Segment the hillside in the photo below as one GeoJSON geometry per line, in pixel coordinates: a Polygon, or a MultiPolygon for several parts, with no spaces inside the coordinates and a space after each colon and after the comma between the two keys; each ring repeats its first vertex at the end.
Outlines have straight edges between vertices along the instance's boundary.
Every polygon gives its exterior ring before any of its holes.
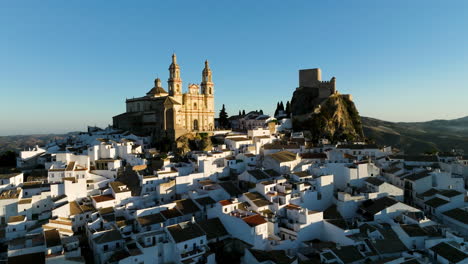
{"type": "Polygon", "coordinates": [[[391,145],[404,151],[408,154],[413,154],[436,151],[449,151],[453,149],[460,149],[468,154],[468,117],[450,120],[435,120],[424,122],[390,122],[368,117],[361,117],[364,134],[367,138],[375,140],[377,144],[386,145],[391,145]]]}
{"type": "Polygon", "coordinates": [[[33,147],[36,145],[43,146],[47,143],[56,139],[62,139],[66,136],[62,134],[40,134],[36,135],[24,135],[4,136],[0,136],[0,153],[6,151],[12,151],[17,152],[23,150],[27,148],[33,147]]]}

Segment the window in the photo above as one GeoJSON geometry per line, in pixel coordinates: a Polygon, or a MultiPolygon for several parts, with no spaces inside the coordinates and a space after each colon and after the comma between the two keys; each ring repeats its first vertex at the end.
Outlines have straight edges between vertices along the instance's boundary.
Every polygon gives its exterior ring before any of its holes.
{"type": "Polygon", "coordinates": [[[108,245],[104,245],[103,250],[106,251],[108,250],[108,245]]]}
{"type": "Polygon", "coordinates": [[[185,243],[184,248],[187,249],[188,247],[187,243],[186,245],[185,243]]]}

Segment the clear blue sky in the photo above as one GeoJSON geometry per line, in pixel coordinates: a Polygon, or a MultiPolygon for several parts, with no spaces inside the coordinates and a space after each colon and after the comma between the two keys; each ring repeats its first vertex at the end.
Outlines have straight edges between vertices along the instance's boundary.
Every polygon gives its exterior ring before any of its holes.
{"type": "Polygon", "coordinates": [[[239,109],[262,109],[267,113],[273,113],[277,101],[290,99],[298,81],[298,69],[321,67],[324,80],[336,76],[338,90],[342,93],[352,93],[361,115],[393,121],[421,121],[439,118],[450,119],[468,115],[468,1],[430,1],[426,0],[376,1],[331,1],[0,1],[0,135],[59,132],[82,130],[88,125],[106,125],[111,123],[111,117],[124,111],[124,98],[142,96],[152,87],[154,78],[158,76],[166,83],[171,52],[177,53],[185,89],[189,83],[200,83],[204,59],[210,59],[215,85],[217,113],[224,103],[230,115],[237,114],[239,109]]]}

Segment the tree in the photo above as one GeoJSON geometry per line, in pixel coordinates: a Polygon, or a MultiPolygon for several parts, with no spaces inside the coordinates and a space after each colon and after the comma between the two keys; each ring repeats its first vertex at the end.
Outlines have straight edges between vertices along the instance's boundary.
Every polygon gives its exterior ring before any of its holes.
{"type": "Polygon", "coordinates": [[[239,118],[242,114],[240,109],[238,114],[239,118]]]}
{"type": "Polygon", "coordinates": [[[263,115],[264,114],[262,109],[259,110],[260,115],[263,115]]]}
{"type": "Polygon", "coordinates": [[[278,101],[277,104],[276,109],[274,113],[274,117],[277,117],[279,113],[279,108],[280,106],[278,101]]]}
{"type": "Polygon", "coordinates": [[[284,106],[283,102],[281,101],[279,106],[279,110],[283,111],[283,113],[285,109],[284,106]]]}
{"type": "Polygon", "coordinates": [[[242,116],[245,116],[246,114],[244,109],[242,112],[242,116]]]}
{"type": "Polygon", "coordinates": [[[291,115],[291,111],[290,107],[291,109],[290,103],[291,102],[287,101],[286,106],[286,110],[285,110],[287,117],[290,117],[291,115]]]}
{"type": "Polygon", "coordinates": [[[219,117],[219,126],[222,128],[227,128],[229,126],[228,115],[225,108],[225,107],[224,103],[223,106],[220,112],[219,117]]]}

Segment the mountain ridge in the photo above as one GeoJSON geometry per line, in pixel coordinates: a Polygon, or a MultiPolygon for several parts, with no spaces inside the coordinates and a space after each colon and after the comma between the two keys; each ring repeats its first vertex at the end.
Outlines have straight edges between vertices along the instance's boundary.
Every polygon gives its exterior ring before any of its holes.
{"type": "Polygon", "coordinates": [[[368,139],[373,140],[378,144],[383,145],[391,145],[404,151],[409,154],[418,154],[426,152],[446,151],[450,151],[454,149],[458,149],[468,153],[468,116],[449,120],[439,119],[422,122],[394,122],[382,120],[376,118],[361,116],[363,126],[364,134],[368,139]]]}

